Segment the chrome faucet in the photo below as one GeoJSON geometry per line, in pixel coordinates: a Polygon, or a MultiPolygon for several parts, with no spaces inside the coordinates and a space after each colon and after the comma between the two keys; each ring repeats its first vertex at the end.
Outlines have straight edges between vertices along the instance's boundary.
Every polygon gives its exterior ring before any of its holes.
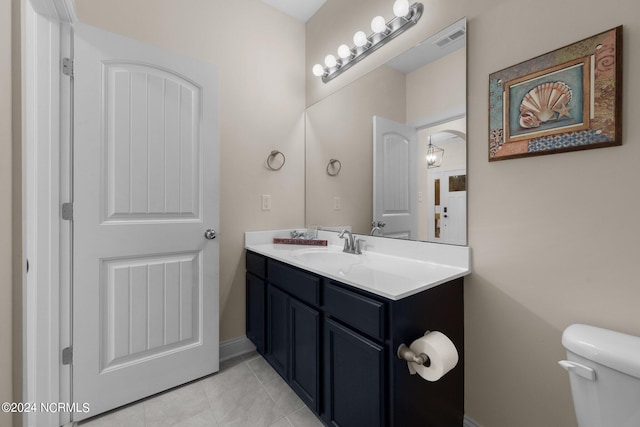
{"type": "Polygon", "coordinates": [[[371,236],[376,236],[376,235],[380,236],[384,236],[384,232],[383,234],[382,229],[386,224],[384,221],[377,221],[373,220],[371,224],[372,225],[372,229],[370,233],[371,236]]]}
{"type": "Polygon", "coordinates": [[[338,235],[339,238],[345,239],[345,243],[344,245],[343,252],[355,254],[362,254],[361,250],[360,243],[364,241],[364,240],[356,238],[354,239],[353,235],[348,229],[343,229],[338,235]]]}

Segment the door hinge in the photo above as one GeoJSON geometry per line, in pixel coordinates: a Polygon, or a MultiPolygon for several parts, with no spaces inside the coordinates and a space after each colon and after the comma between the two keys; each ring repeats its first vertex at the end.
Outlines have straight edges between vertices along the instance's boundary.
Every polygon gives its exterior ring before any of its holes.
{"type": "Polygon", "coordinates": [[[62,59],[62,73],[67,76],[73,77],[74,73],[74,67],[73,60],[69,58],[65,57],[63,58],[62,59]]]}
{"type": "Polygon", "coordinates": [[[73,203],[63,203],[61,209],[61,215],[63,220],[67,220],[69,221],[73,220],[73,203]]]}
{"type": "Polygon", "coordinates": [[[62,350],[62,364],[65,365],[69,365],[73,363],[73,351],[72,347],[67,347],[62,350]]]}

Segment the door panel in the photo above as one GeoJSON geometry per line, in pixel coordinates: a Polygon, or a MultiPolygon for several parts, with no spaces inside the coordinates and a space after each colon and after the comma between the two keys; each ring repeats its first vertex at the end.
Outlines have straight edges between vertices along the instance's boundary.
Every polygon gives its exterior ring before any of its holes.
{"type": "Polygon", "coordinates": [[[332,320],[326,319],[325,324],[324,358],[325,370],[325,390],[326,420],[329,425],[339,427],[380,427],[385,425],[385,394],[386,386],[384,348],[346,327],[332,320]]]}
{"type": "Polygon", "coordinates": [[[165,352],[192,345],[197,342],[199,334],[200,283],[194,279],[199,274],[201,261],[199,254],[186,254],[137,260],[122,259],[103,261],[102,266],[104,283],[100,309],[103,340],[102,371],[119,368],[128,364],[140,362],[165,352]]]}
{"type": "Polygon", "coordinates": [[[215,67],[79,23],[74,29],[74,109],[73,330],[73,400],[90,404],[91,412],[74,414],[75,422],[217,371],[219,362],[218,307],[219,241],[204,239],[205,229],[219,227],[219,184],[217,78],[215,67]]]}
{"type": "Polygon", "coordinates": [[[292,387],[307,405],[317,413],[319,409],[319,388],[320,316],[319,312],[290,297],[290,342],[291,354],[290,379],[292,387]]]}
{"type": "Polygon", "coordinates": [[[202,89],[182,77],[152,66],[133,63],[109,62],[104,65],[104,102],[105,126],[103,138],[106,142],[104,158],[108,164],[102,166],[106,173],[106,220],[136,220],[201,219],[202,194],[199,185],[201,152],[199,144],[198,131],[201,108],[202,89]]]}
{"type": "Polygon", "coordinates": [[[271,285],[267,286],[267,349],[266,358],[274,368],[287,382],[289,378],[289,351],[290,347],[289,332],[289,303],[290,299],[287,294],[283,292],[271,285]]]}
{"type": "Polygon", "coordinates": [[[264,355],[266,347],[265,337],[266,325],[265,327],[266,288],[266,284],[264,280],[248,272],[246,278],[246,335],[255,345],[258,352],[264,355]]]}

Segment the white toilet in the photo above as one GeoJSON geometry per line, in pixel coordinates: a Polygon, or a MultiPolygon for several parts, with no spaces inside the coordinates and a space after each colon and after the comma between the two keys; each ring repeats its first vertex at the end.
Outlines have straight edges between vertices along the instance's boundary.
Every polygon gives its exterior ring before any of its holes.
{"type": "Polygon", "coordinates": [[[574,324],[565,329],[562,338],[562,343],[567,350],[567,359],[558,363],[569,372],[570,382],[579,427],[640,427],[640,337],[625,334],[582,324],[574,324]]]}

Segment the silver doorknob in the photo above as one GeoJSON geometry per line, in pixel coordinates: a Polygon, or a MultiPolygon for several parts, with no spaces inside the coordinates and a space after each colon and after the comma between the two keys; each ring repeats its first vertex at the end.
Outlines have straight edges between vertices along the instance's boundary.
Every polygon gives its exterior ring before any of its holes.
{"type": "Polygon", "coordinates": [[[213,229],[207,229],[204,234],[205,238],[209,240],[212,240],[216,238],[216,231],[213,229]]]}

